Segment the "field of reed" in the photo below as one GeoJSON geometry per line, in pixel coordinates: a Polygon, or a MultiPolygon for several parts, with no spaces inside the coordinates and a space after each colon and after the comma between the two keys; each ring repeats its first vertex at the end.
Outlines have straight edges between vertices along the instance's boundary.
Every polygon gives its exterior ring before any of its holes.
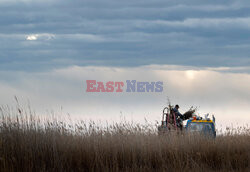
{"type": "Polygon", "coordinates": [[[214,139],[208,139],[198,136],[172,133],[168,135],[162,136],[157,136],[156,126],[148,124],[139,124],[123,121],[116,123],[103,125],[93,122],[77,121],[72,124],[58,119],[54,117],[38,117],[32,111],[19,108],[0,107],[0,171],[95,171],[250,171],[250,132],[248,128],[241,128],[234,130],[230,130],[214,139]]]}

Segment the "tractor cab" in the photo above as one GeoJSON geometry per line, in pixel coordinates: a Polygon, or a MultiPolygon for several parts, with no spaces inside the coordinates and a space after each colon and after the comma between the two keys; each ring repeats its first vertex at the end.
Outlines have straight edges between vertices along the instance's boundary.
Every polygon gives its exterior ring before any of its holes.
{"type": "Polygon", "coordinates": [[[187,122],[186,127],[185,127],[187,132],[192,133],[201,133],[203,135],[216,138],[215,122],[215,118],[213,116],[213,120],[210,119],[206,117],[204,120],[202,117],[191,117],[187,122]]]}

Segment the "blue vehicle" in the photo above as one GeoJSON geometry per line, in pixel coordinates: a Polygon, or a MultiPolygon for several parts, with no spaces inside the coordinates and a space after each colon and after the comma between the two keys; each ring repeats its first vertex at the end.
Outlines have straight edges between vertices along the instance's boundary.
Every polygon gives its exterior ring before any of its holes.
{"type": "Polygon", "coordinates": [[[215,139],[216,135],[215,123],[215,119],[213,116],[213,120],[212,120],[208,118],[202,119],[204,118],[198,117],[193,117],[187,121],[187,123],[185,127],[186,131],[191,133],[195,132],[202,133],[200,134],[210,137],[214,137],[215,139]]]}

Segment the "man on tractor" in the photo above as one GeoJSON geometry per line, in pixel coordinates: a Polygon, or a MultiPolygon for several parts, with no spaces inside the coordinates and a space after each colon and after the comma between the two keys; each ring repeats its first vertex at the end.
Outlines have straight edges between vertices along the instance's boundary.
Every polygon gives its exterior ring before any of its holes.
{"type": "Polygon", "coordinates": [[[179,105],[178,104],[174,106],[176,107],[173,108],[173,111],[175,115],[176,119],[176,123],[177,127],[181,129],[182,131],[183,126],[182,125],[182,121],[184,117],[179,111],[179,105]]]}
{"type": "Polygon", "coordinates": [[[176,105],[175,106],[173,109],[174,114],[175,112],[176,118],[179,117],[182,119],[183,119],[183,115],[179,112],[179,105],[178,104],[176,105]]]}

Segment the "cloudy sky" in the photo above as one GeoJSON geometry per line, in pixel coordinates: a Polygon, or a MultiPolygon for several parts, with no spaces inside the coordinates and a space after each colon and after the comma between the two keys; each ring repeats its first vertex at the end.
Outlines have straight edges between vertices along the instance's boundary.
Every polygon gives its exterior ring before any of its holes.
{"type": "Polygon", "coordinates": [[[98,117],[103,118],[114,118],[122,114],[134,119],[139,119],[146,117],[152,120],[157,119],[168,98],[174,103],[180,104],[183,112],[193,105],[199,108],[201,113],[213,113],[218,117],[221,124],[226,116],[228,123],[246,123],[250,121],[250,51],[250,2],[239,0],[205,1],[191,0],[187,1],[159,0],[129,0],[125,1],[111,0],[76,0],[72,1],[60,0],[0,0],[0,104],[13,104],[13,95],[17,96],[24,101],[29,100],[34,108],[41,113],[48,109],[58,110],[62,106],[68,113],[90,118],[98,117]],[[164,81],[164,91],[160,93],[126,94],[86,93],[86,79],[95,79],[101,81],[115,80],[124,82],[128,80],[149,81],[164,81]]]}

